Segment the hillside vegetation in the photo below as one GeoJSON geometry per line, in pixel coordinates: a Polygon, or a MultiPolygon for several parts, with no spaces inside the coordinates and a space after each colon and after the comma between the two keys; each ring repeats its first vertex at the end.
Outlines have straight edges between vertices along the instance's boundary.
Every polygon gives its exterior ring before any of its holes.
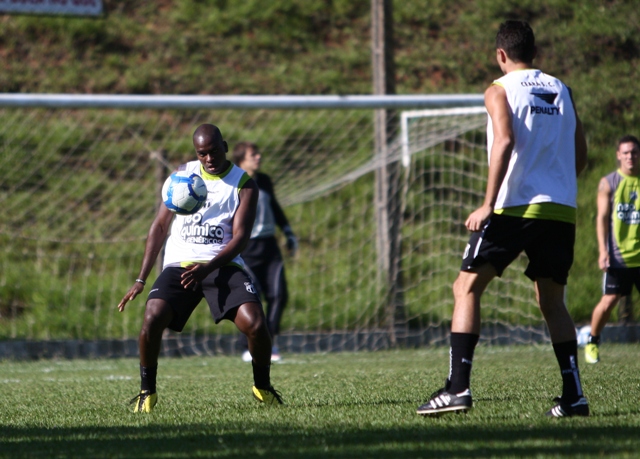
{"type": "MultiPolygon", "coordinates": [[[[366,0],[285,0],[232,2],[224,0],[142,1],[132,2],[105,0],[105,18],[73,18],[0,15],[0,48],[4,64],[0,74],[2,92],[121,93],[142,94],[366,94],[371,92],[370,38],[370,2],[366,0]]],[[[638,115],[633,109],[638,98],[633,83],[640,53],[639,12],[635,1],[506,0],[481,0],[474,2],[454,2],[442,0],[417,0],[394,3],[395,49],[397,72],[397,90],[400,94],[481,92],[498,73],[493,57],[493,38],[498,24],[507,17],[529,20],[537,34],[539,47],[538,66],[564,79],[574,88],[591,140],[607,146],[619,133],[635,128],[638,115]]]]}
{"type": "MultiPolygon", "coordinates": [[[[136,1],[104,0],[107,13],[103,18],[73,18],[0,15],[0,54],[4,63],[0,71],[1,92],[149,94],[366,94],[371,92],[370,34],[370,0],[283,0],[234,2],[226,0],[136,1]]],[[[539,52],[536,65],[561,78],[573,88],[579,113],[585,124],[590,147],[589,167],[580,180],[580,204],[576,261],[569,294],[578,318],[585,320],[600,294],[594,226],[596,185],[600,177],[615,167],[614,152],[616,139],[625,133],[639,134],[638,92],[635,85],[640,56],[639,13],[636,1],[484,0],[465,2],[415,0],[394,3],[394,21],[397,92],[403,94],[480,93],[500,73],[494,61],[493,39],[499,22],[511,18],[529,20],[537,34],[539,52]]]]}

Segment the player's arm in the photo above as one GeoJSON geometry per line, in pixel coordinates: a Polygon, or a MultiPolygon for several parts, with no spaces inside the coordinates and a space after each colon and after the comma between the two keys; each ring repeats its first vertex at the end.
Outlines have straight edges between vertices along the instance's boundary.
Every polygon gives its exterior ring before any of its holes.
{"type": "MultiPolygon", "coordinates": [[[[150,227],[147,238],[143,258],[142,265],[137,278],[143,281],[146,281],[164,244],[167,237],[174,214],[165,206],[161,205],[150,227]]],[[[128,301],[135,299],[136,296],[142,292],[144,288],[144,284],[136,281],[117,306],[122,313],[128,301]]]]}
{"type": "Polygon", "coordinates": [[[277,199],[273,185],[269,177],[265,175],[265,181],[266,189],[269,193],[271,197],[270,203],[274,216],[276,224],[281,228],[286,237],[286,246],[290,256],[294,256],[297,250],[298,246],[297,238],[291,227],[285,214],[277,199]]]}
{"type": "Polygon", "coordinates": [[[601,270],[605,271],[609,266],[608,237],[609,237],[609,223],[611,216],[611,189],[609,184],[605,178],[602,178],[598,186],[597,203],[596,229],[599,253],[598,263],[601,270]]]}
{"type": "Polygon", "coordinates": [[[245,248],[250,238],[256,215],[259,191],[254,179],[249,179],[239,191],[240,203],[233,219],[232,238],[226,246],[220,253],[207,263],[190,265],[182,275],[182,285],[186,288],[194,287],[194,284],[201,281],[212,272],[219,268],[228,264],[245,248]]]}
{"type": "Polygon", "coordinates": [[[274,187],[269,176],[262,174],[262,179],[263,181],[261,185],[265,190],[271,197],[270,201],[270,205],[273,212],[276,224],[282,229],[289,225],[288,220],[277,199],[274,187]]]}
{"type": "Polygon", "coordinates": [[[480,231],[486,222],[492,215],[499,191],[507,172],[512,151],[515,141],[512,126],[511,111],[507,99],[506,92],[501,85],[492,85],[485,92],[485,105],[492,122],[493,136],[493,143],[491,148],[488,178],[487,186],[483,205],[470,214],[465,223],[466,227],[471,231],[480,231]]]}

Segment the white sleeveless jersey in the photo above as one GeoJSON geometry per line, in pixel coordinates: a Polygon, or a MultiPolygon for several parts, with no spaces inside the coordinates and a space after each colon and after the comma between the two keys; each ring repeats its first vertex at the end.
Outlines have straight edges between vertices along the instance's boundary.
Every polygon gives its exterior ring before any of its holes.
{"type": "MultiPolygon", "coordinates": [[[[233,164],[221,175],[214,175],[206,173],[201,167],[200,161],[195,160],[182,165],[178,169],[196,173],[202,177],[207,187],[208,193],[207,199],[203,207],[195,214],[183,216],[176,215],[172,223],[170,235],[165,245],[164,267],[173,266],[185,266],[191,262],[208,262],[222,251],[232,238],[232,231],[233,219],[240,203],[239,191],[249,178],[248,174],[233,164]]],[[[242,259],[238,254],[232,262],[240,266],[245,267],[242,259]]]]}
{"type": "MultiPolygon", "coordinates": [[[[509,106],[512,112],[512,127],[515,139],[508,170],[499,192],[495,207],[496,209],[540,203],[555,203],[576,208],[577,183],[575,165],[575,139],[576,117],[570,92],[566,85],[556,78],[535,69],[527,69],[510,72],[494,82],[505,89],[509,106]]],[[[489,116],[487,128],[487,140],[489,157],[493,141],[492,121],[489,116]]]]}

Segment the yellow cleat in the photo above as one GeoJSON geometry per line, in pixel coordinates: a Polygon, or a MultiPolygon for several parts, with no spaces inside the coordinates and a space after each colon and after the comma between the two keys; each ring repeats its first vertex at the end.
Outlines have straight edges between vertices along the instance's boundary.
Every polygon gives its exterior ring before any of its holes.
{"type": "Polygon", "coordinates": [[[594,364],[599,362],[599,349],[597,344],[590,343],[585,346],[585,360],[587,363],[594,364]]]}
{"type": "Polygon", "coordinates": [[[152,394],[145,390],[141,390],[139,394],[130,401],[130,405],[135,403],[134,409],[134,413],[140,412],[149,413],[153,410],[157,402],[158,397],[156,392],[152,394]]]}
{"type": "Polygon", "coordinates": [[[273,388],[272,386],[267,389],[260,389],[255,386],[252,387],[253,396],[259,401],[268,405],[282,405],[283,403],[280,393],[273,388]]]}

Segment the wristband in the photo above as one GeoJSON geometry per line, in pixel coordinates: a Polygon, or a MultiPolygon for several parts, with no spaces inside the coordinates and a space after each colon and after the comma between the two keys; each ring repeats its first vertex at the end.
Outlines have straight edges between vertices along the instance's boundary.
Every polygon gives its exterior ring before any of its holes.
{"type": "Polygon", "coordinates": [[[146,285],[146,281],[142,279],[138,278],[134,281],[137,283],[141,283],[143,286],[146,285]]]}

